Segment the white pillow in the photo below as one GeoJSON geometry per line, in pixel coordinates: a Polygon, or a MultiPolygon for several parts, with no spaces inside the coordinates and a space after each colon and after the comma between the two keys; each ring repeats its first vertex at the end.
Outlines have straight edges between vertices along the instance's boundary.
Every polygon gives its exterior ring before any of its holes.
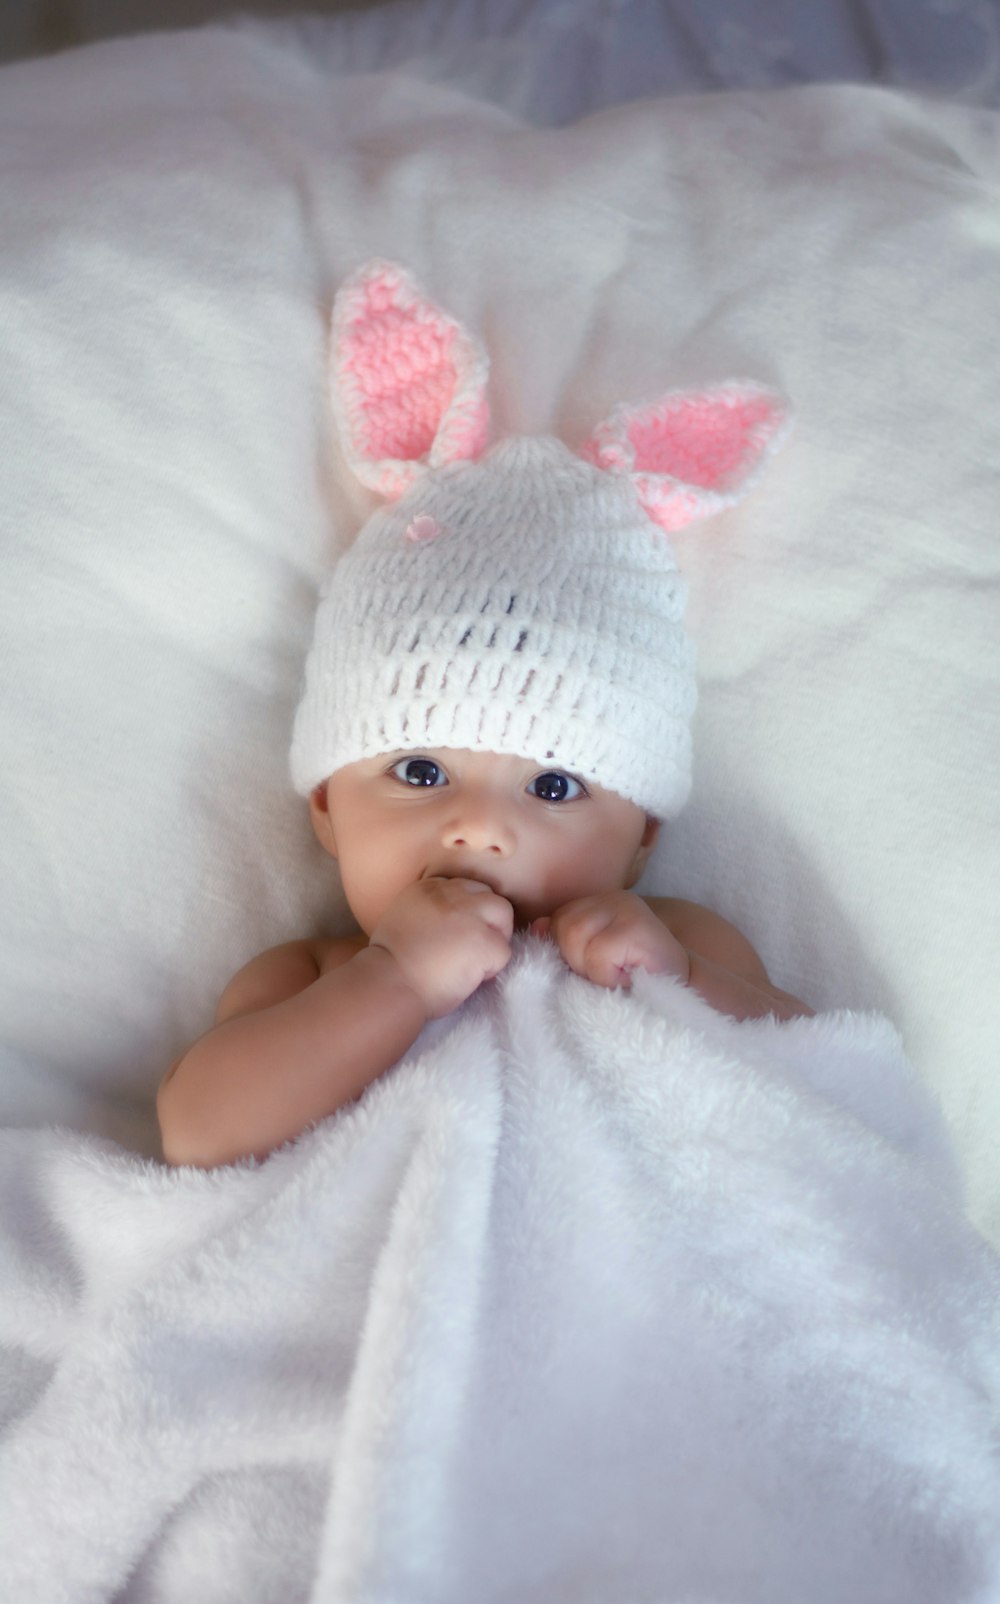
{"type": "MultiPolygon", "coordinates": [[[[726,89],[765,89],[812,82],[869,82],[995,106],[1000,105],[1000,13],[982,0],[751,0],[571,0],[433,0],[382,0],[377,4],[328,15],[297,15],[281,24],[330,71],[351,72],[391,69],[458,86],[479,98],[494,101],[533,124],[562,125],[609,105],[656,94],[726,89]]],[[[259,29],[257,18],[235,16],[230,26],[259,29]]]]}
{"type": "Polygon", "coordinates": [[[0,1019],[4,1121],[60,1120],[156,1154],[152,1093],[169,1060],[209,1024],[221,987],[254,952],[292,937],[346,928],[334,874],[287,779],[287,750],[319,579],[372,504],[344,471],[331,432],[325,384],[327,317],[336,285],[375,253],[402,259],[491,349],[494,431],[550,430],[577,444],[616,401],[741,373],[779,386],[797,410],[794,439],[742,508],[677,536],[701,667],[694,798],[660,850],[646,887],[704,900],[747,930],[778,983],[823,1007],[883,1008],[899,1024],[914,1062],[940,1094],[967,1171],[974,1217],[1000,1235],[998,1029],[998,712],[995,508],[1000,416],[989,340],[1000,319],[996,114],[849,87],[678,98],[617,108],[565,129],[532,129],[446,88],[387,74],[332,79],[277,35],[214,30],[104,45],[0,73],[4,333],[0,404],[4,585],[0,590],[2,791],[0,1019]]]}

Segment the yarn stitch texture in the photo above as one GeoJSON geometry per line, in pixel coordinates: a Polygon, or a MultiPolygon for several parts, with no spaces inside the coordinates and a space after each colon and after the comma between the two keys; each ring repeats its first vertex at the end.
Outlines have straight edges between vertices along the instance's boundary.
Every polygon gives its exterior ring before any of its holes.
{"type": "Polygon", "coordinates": [[[655,817],[672,818],[683,807],[691,788],[691,719],[696,703],[694,650],[682,626],[688,591],[665,533],[738,502],[788,431],[788,409],[777,394],[751,381],[731,381],[701,392],[669,391],[647,405],[619,404],[576,454],[553,437],[513,437],[486,451],[488,358],[476,338],[434,304],[403,267],[377,259],[358,270],[337,293],[332,316],[331,400],[343,453],[360,480],[386,497],[323,585],[289,756],[293,785],[304,796],[346,763],[381,754],[449,747],[514,754],[567,770],[633,801],[655,817]]]}

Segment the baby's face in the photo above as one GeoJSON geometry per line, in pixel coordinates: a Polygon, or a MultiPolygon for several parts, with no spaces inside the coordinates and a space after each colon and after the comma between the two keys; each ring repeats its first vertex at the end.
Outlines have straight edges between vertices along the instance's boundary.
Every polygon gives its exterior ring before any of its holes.
{"type": "Polygon", "coordinates": [[[344,766],[312,793],[309,812],[319,841],[339,862],[345,895],[361,929],[369,936],[396,895],[420,878],[432,876],[463,877],[483,881],[512,903],[518,928],[576,898],[630,886],[637,880],[660,827],[637,806],[608,790],[584,784],[565,771],[519,757],[455,749],[436,749],[387,754],[344,766]]]}

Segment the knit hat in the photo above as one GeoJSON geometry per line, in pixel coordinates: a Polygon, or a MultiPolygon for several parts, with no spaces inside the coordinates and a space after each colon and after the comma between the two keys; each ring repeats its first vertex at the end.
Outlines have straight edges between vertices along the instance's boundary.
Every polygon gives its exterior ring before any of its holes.
{"type": "Polygon", "coordinates": [[[690,724],[696,698],[693,648],[682,626],[688,590],[664,533],[735,503],[745,494],[763,457],[781,443],[789,421],[783,400],[758,384],[733,381],[704,392],[671,392],[645,407],[618,407],[577,454],[551,437],[513,437],[487,451],[486,353],[476,340],[431,302],[402,267],[375,260],[343,284],[333,309],[332,399],[345,456],[361,480],[391,501],[373,515],[323,584],[291,749],[292,784],[303,797],[342,765],[386,752],[452,747],[519,755],[614,791],[660,819],[679,813],[692,785],[690,724]]]}

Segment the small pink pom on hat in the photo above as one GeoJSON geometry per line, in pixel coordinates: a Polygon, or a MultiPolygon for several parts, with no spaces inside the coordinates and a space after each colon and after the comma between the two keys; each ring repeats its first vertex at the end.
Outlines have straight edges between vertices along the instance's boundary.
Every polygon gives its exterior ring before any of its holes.
{"type": "Polygon", "coordinates": [[[427,542],[437,537],[441,531],[437,520],[428,514],[420,514],[409,523],[405,531],[405,539],[415,542],[427,542]]]}

